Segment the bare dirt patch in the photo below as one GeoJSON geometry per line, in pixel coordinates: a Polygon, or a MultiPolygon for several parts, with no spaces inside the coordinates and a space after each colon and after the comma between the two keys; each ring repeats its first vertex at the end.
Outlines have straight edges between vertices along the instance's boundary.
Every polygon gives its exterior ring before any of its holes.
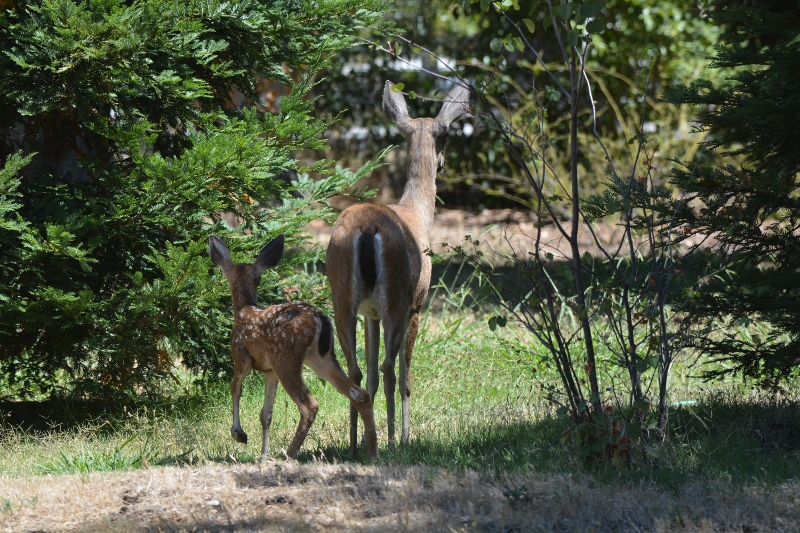
{"type": "MultiPolygon", "coordinates": [[[[507,255],[513,251],[523,256],[534,249],[534,241],[537,236],[536,219],[530,211],[515,209],[485,209],[473,212],[467,210],[438,208],[430,236],[431,249],[438,253],[443,252],[445,243],[454,246],[465,244],[464,237],[468,235],[481,242],[480,249],[486,253],[492,250],[507,255]]],[[[600,224],[595,224],[589,232],[585,224],[580,225],[578,237],[581,253],[587,252],[600,257],[598,242],[609,251],[613,252],[619,247],[623,233],[623,226],[607,221],[600,224]]],[[[571,252],[568,244],[554,224],[550,223],[541,228],[540,240],[543,251],[552,253],[557,258],[564,259],[571,258],[571,252]]],[[[318,244],[326,248],[330,238],[332,226],[318,219],[305,228],[318,244]]],[[[688,239],[681,245],[687,249],[694,244],[694,239],[688,239]]],[[[568,231],[571,224],[567,221],[563,221],[564,226],[568,231]]]]}
{"type": "Polygon", "coordinates": [[[800,484],[794,483],[768,488],[756,485],[737,489],[706,484],[670,490],[646,483],[623,487],[598,485],[587,478],[530,473],[503,478],[471,472],[457,473],[426,467],[367,466],[352,464],[301,464],[289,462],[262,465],[209,465],[197,467],[169,467],[120,472],[0,479],[0,502],[4,502],[0,530],[11,532],[80,531],[129,531],[133,532],[230,531],[475,531],[498,532],[525,531],[686,531],[701,532],[724,531],[798,531],[800,484]]]}

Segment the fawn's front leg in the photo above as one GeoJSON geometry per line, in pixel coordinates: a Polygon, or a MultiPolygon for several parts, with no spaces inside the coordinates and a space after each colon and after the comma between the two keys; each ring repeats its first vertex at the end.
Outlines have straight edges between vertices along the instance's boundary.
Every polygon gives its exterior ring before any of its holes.
{"type": "Polygon", "coordinates": [[[232,353],[234,364],[233,378],[231,384],[232,407],[233,417],[233,424],[231,428],[231,435],[234,440],[241,443],[246,444],[248,439],[240,424],[240,401],[242,390],[243,381],[251,369],[252,362],[248,354],[244,350],[232,346],[232,353]]]}
{"type": "Polygon", "coordinates": [[[266,460],[268,456],[269,444],[269,430],[272,420],[273,408],[279,381],[278,377],[274,371],[263,372],[265,381],[265,393],[264,404],[260,414],[260,418],[262,429],[262,437],[261,460],[262,462],[266,460]]]}

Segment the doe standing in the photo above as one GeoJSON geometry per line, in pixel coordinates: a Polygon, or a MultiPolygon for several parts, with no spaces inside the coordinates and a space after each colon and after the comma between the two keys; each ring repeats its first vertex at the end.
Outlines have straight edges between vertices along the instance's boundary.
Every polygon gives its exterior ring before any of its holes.
{"type": "MultiPolygon", "coordinates": [[[[402,93],[392,90],[392,82],[386,81],[383,94],[383,108],[408,143],[407,182],[400,202],[390,205],[358,204],[343,211],[334,226],[326,256],[326,268],[332,292],[336,331],[347,362],[350,376],[356,384],[361,384],[362,374],[356,359],[356,327],[358,314],[364,315],[366,324],[367,389],[373,402],[378,388],[378,364],[381,321],[384,328],[385,358],[381,366],[387,406],[389,447],[394,447],[395,429],[395,359],[399,356],[400,391],[402,411],[401,445],[409,441],[409,408],[411,360],[419,326],[419,312],[427,297],[431,274],[431,258],[425,253],[429,246],[429,235],[434,219],[437,171],[444,163],[443,148],[449,124],[466,114],[469,92],[459,85],[450,92],[436,118],[410,118],[402,93]]],[[[351,408],[350,454],[354,457],[357,447],[357,413],[351,408]]]]}

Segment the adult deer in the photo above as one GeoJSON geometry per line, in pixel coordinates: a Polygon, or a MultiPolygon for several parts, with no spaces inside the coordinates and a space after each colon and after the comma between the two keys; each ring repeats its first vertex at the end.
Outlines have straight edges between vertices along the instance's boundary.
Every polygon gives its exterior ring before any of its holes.
{"type": "Polygon", "coordinates": [[[277,264],[283,254],[284,238],[281,234],[261,250],[253,264],[233,264],[228,247],[213,234],[209,239],[209,251],[212,260],[229,282],[233,300],[234,322],[231,334],[231,351],[234,367],[231,389],[233,404],[233,424],[230,432],[235,441],[247,443],[247,436],[240,425],[239,406],[243,381],[251,369],[262,371],[265,379],[265,400],[260,415],[262,434],[261,460],[266,460],[268,452],[268,435],[278,383],[282,384],[288,395],[299,407],[300,421],[286,454],[289,459],[295,459],[315,418],[319,405],[310,393],[302,378],[303,363],[349,399],[354,410],[361,414],[365,428],[368,460],[378,457],[377,441],[372,404],[369,394],[347,377],[336,360],[330,319],[324,313],[305,303],[289,303],[265,307],[257,306],[257,289],[262,273],[277,264]]]}
{"type": "MultiPolygon", "coordinates": [[[[431,274],[431,258],[425,253],[429,246],[429,233],[434,220],[437,169],[444,163],[443,146],[449,124],[466,114],[469,92],[459,85],[449,94],[436,118],[410,119],[403,94],[392,90],[392,82],[386,81],[382,108],[408,142],[407,182],[399,204],[385,205],[356,204],[342,212],[333,229],[326,257],[326,268],[332,292],[336,331],[348,364],[348,370],[355,383],[361,384],[362,374],[356,359],[356,334],[357,314],[363,314],[366,323],[367,389],[373,402],[378,388],[378,362],[380,322],[384,325],[385,358],[381,366],[387,405],[389,447],[394,448],[395,428],[395,360],[399,354],[400,389],[402,412],[401,445],[409,441],[409,408],[411,360],[419,326],[419,312],[427,297],[431,274]]],[[[357,445],[357,413],[351,408],[350,455],[355,456],[357,445]]]]}

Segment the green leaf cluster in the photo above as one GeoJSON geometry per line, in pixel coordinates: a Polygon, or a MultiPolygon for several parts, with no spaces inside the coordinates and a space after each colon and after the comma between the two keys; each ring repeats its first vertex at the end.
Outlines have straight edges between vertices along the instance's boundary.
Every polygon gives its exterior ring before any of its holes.
{"type": "Polygon", "coordinates": [[[726,362],[726,370],[739,371],[773,386],[800,369],[800,292],[795,277],[800,270],[800,127],[796,118],[800,112],[800,99],[793,89],[800,81],[800,11],[795,3],[778,1],[750,2],[735,0],[718,0],[714,14],[724,30],[712,65],[735,72],[725,83],[702,79],[666,92],[666,100],[693,105],[700,127],[709,134],[708,149],[738,158],[741,163],[722,166],[683,164],[672,172],[673,184],[686,191],[692,202],[676,210],[675,224],[687,227],[687,234],[713,235],[718,242],[717,255],[703,254],[698,259],[702,273],[693,294],[692,313],[712,324],[735,324],[757,319],[770,326],[770,333],[740,336],[735,328],[726,327],[720,334],[698,339],[699,349],[726,362]]]}
{"type": "Polygon", "coordinates": [[[355,30],[378,20],[385,5],[375,0],[182,1],[50,0],[15,3],[0,16],[0,248],[0,396],[28,397],[60,391],[77,395],[138,394],[162,390],[163,379],[173,379],[182,365],[209,380],[228,373],[229,294],[227,285],[207,258],[208,234],[227,236],[235,257],[249,258],[270,238],[285,232],[290,251],[276,271],[264,276],[265,303],[284,300],[281,288],[292,284],[301,297],[320,301],[325,290],[321,278],[298,273],[294,267],[317,259],[318,252],[306,251],[300,228],[313,219],[331,217],[325,199],[347,189],[377,165],[371,162],[357,172],[333,168],[327,161],[298,161],[298,152],[325,148],[323,135],[332,122],[316,117],[312,78],[329,63],[331,55],[352,43],[355,30]],[[261,100],[265,83],[281,98],[261,100]],[[316,183],[307,177],[310,171],[324,176],[316,183]]]}

